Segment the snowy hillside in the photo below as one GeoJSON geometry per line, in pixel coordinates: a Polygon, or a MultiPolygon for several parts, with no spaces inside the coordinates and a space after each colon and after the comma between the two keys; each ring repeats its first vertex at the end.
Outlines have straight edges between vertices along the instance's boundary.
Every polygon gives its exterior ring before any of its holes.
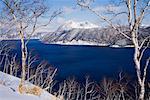
{"type": "MultiPolygon", "coordinates": [[[[40,96],[36,96],[31,94],[21,94],[18,92],[18,88],[17,90],[20,80],[20,79],[16,77],[9,75],[0,71],[0,100],[61,100],[59,99],[54,96],[43,90],[41,95],[40,96]]],[[[27,84],[29,84],[28,82],[27,84]]],[[[31,83],[30,85],[32,85],[31,83]]]]}
{"type": "MultiPolygon", "coordinates": [[[[78,23],[71,21],[66,24],[62,25],[57,31],[46,35],[41,38],[42,41],[46,43],[54,44],[71,45],[92,45],[105,46],[109,46],[113,47],[113,45],[117,46],[121,46],[125,47],[129,45],[132,45],[131,41],[127,39],[122,35],[117,32],[117,31],[110,27],[105,28],[101,28],[96,25],[93,24],[89,22],[85,22],[81,24],[82,23],[78,23]]],[[[150,31],[148,26],[147,28],[140,28],[139,32],[139,36],[141,40],[140,40],[141,42],[143,38],[150,35],[150,31]]],[[[128,28],[124,26],[118,28],[123,31],[125,31],[123,32],[130,35],[130,33],[128,33],[128,28]]]]}
{"type": "Polygon", "coordinates": [[[116,32],[112,29],[108,28],[102,28],[104,29],[97,27],[99,28],[72,28],[68,30],[63,28],[60,28],[59,31],[52,33],[43,37],[44,38],[40,39],[46,43],[55,44],[72,45],[95,45],[104,46],[115,45],[115,44],[120,42],[121,39],[122,45],[125,45],[126,44],[126,40],[122,37],[116,32]]]}

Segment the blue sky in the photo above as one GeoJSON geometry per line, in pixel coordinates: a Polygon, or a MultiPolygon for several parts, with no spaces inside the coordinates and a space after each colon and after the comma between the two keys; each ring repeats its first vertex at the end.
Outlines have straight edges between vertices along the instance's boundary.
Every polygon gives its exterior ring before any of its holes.
{"type": "MultiPolygon", "coordinates": [[[[98,18],[98,17],[89,11],[88,11],[84,9],[80,9],[82,8],[78,6],[76,0],[47,0],[46,3],[49,8],[50,8],[50,12],[52,12],[59,9],[62,9],[64,13],[56,18],[50,26],[49,24],[48,30],[51,29],[49,30],[54,30],[60,25],[69,20],[78,21],[89,21],[100,26],[106,25],[98,18]]],[[[94,0],[94,4],[93,2],[92,5],[91,5],[93,9],[98,11],[101,12],[105,12],[106,10],[106,4],[108,7],[108,3],[110,6],[110,1],[112,0],[94,0]]],[[[124,21],[127,20],[127,16],[126,15],[122,15],[118,17],[114,20],[117,23],[118,22],[122,24],[123,24],[127,23],[124,21]]],[[[124,11],[126,9],[125,6],[122,6],[118,7],[113,7],[114,10],[119,11],[117,12],[124,11]]],[[[146,22],[145,20],[144,23],[145,25],[149,24],[149,22],[147,20],[150,19],[150,18],[146,18],[146,22]]],[[[110,17],[110,15],[108,15],[106,16],[110,17]]],[[[117,0],[115,0],[116,3],[117,0]]]]}
{"type": "MultiPolygon", "coordinates": [[[[50,12],[54,12],[53,11],[61,9],[63,12],[63,14],[57,17],[49,27],[52,30],[57,28],[58,26],[59,25],[60,25],[69,20],[78,21],[78,22],[81,21],[89,21],[95,24],[99,24],[98,25],[100,24],[99,18],[92,13],[84,9],[80,9],[82,8],[78,6],[76,0],[47,0],[46,3],[46,5],[50,8],[50,12]]],[[[95,0],[95,2],[91,5],[95,8],[97,8],[101,6],[102,7],[103,7],[110,1],[108,0],[95,0]]],[[[102,9],[104,8],[100,8],[102,9]]]]}
{"type": "MultiPolygon", "coordinates": [[[[103,26],[107,23],[102,22],[98,17],[89,11],[82,9],[77,5],[77,1],[75,0],[44,0],[46,1],[45,3],[49,8],[49,12],[47,14],[49,17],[51,14],[51,13],[57,10],[60,10],[60,8],[63,12],[63,14],[62,14],[53,20],[53,22],[48,26],[41,30],[42,31],[51,31],[55,30],[62,24],[69,20],[78,21],[87,21],[91,22],[100,26],[103,26]]],[[[101,14],[105,13],[106,9],[106,6],[110,5],[111,10],[115,10],[117,12],[124,11],[126,9],[125,6],[118,6],[120,7],[114,6],[112,7],[110,3],[111,0],[94,0],[94,1],[91,5],[92,8],[101,14]]],[[[126,15],[122,15],[118,17],[113,21],[117,23],[118,22],[122,24],[126,24],[127,16],[126,15]]],[[[148,24],[150,25],[149,21],[146,20],[150,20],[150,16],[147,16],[144,22],[144,24],[148,24]]],[[[40,18],[40,23],[44,23],[44,22],[48,21],[48,18],[42,18],[41,20],[40,18]]],[[[115,2],[119,0],[114,0],[115,2]]],[[[110,15],[106,15],[109,17],[110,17],[110,15]]]]}
{"type": "MultiPolygon", "coordinates": [[[[92,18],[96,17],[94,16],[90,13],[91,12],[84,10],[86,9],[79,9],[81,8],[77,5],[77,1],[75,0],[47,0],[47,6],[51,9],[49,10],[53,10],[51,11],[61,9],[64,11],[63,17],[67,20],[70,19],[75,19],[80,21],[81,20],[93,20],[92,18]]],[[[96,1],[92,4],[95,6],[101,6],[99,5],[103,6],[108,3],[109,0],[94,0],[96,1]]]]}

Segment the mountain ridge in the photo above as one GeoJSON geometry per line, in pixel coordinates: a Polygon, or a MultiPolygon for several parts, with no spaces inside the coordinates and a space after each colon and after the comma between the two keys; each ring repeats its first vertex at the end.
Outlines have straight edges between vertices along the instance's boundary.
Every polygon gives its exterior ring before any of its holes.
{"type": "MultiPolygon", "coordinates": [[[[94,27],[95,28],[72,28],[68,30],[69,29],[58,28],[60,29],[55,32],[48,34],[47,35],[42,37],[41,40],[42,41],[45,43],[54,44],[71,45],[93,45],[106,46],[110,46],[114,45],[123,46],[132,45],[132,42],[119,33],[117,31],[110,27],[103,28],[97,27],[98,28],[94,27]]],[[[140,28],[139,31],[139,39],[141,42],[144,38],[145,37],[150,35],[150,27],[145,27],[147,28],[140,28]]],[[[125,32],[125,34],[129,35],[131,33],[127,32],[130,30],[125,26],[120,26],[122,27],[117,27],[121,30],[125,32]]]]}

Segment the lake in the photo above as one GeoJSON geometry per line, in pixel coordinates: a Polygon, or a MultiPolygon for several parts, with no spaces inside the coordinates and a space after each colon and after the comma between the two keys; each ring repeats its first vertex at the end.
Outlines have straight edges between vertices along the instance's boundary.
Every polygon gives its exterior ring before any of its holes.
{"type": "MultiPolygon", "coordinates": [[[[77,79],[82,80],[83,80],[84,76],[89,75],[93,80],[98,81],[102,79],[103,77],[107,77],[112,78],[117,77],[117,76],[119,72],[123,72],[129,74],[134,77],[135,75],[133,59],[134,48],[114,48],[108,47],[88,46],[71,46],[61,45],[49,44],[45,44],[37,40],[30,40],[29,44],[28,45],[29,51],[33,51],[34,49],[34,53],[39,55],[41,60],[47,60],[50,64],[56,68],[58,68],[58,70],[56,78],[58,80],[62,80],[67,78],[70,76],[75,76],[77,79]]],[[[19,51],[20,45],[20,41],[16,40],[10,40],[12,41],[7,41],[15,44],[17,48],[17,51],[19,51]]],[[[148,58],[146,57],[150,56],[150,48],[146,53],[144,57],[144,58],[148,58]]],[[[143,66],[145,62],[143,60],[143,66]]]]}

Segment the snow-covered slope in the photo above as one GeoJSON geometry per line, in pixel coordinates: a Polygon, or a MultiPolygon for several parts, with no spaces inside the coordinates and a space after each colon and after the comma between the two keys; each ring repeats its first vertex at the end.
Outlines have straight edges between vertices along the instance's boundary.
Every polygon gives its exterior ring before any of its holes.
{"type": "MultiPolygon", "coordinates": [[[[124,37],[124,36],[118,33],[117,31],[110,27],[102,28],[96,26],[89,23],[87,27],[81,27],[74,22],[70,21],[69,24],[66,25],[66,24],[63,25],[55,32],[48,34],[47,35],[42,37],[41,40],[42,41],[46,43],[54,44],[71,45],[91,45],[106,46],[110,46],[114,47],[122,46],[124,47],[128,45],[132,45],[132,42],[124,37]]],[[[148,27],[146,28],[140,28],[139,33],[140,41],[142,41],[144,37],[146,37],[150,35],[150,31],[148,27]]],[[[125,26],[120,27],[118,28],[126,33],[124,34],[130,35],[130,33],[128,33],[128,28],[125,26]]],[[[87,25],[82,25],[85,26],[87,25]]]]}
{"type": "Polygon", "coordinates": [[[16,77],[9,75],[0,71],[0,100],[61,100],[57,98],[51,94],[50,94],[47,92],[43,90],[41,95],[40,96],[36,96],[31,94],[21,94],[18,92],[18,88],[17,90],[20,80],[20,79],[16,77]]]}
{"type": "Polygon", "coordinates": [[[115,35],[119,33],[116,33],[113,29],[107,28],[100,28],[99,26],[92,23],[88,21],[82,22],[76,22],[71,20],[69,21],[68,21],[59,27],[57,31],[46,35],[40,39],[46,43],[54,44],[71,45],[96,45],[103,46],[114,45],[114,40],[115,42],[118,38],[119,37],[115,35]]]}
{"type": "MultiPolygon", "coordinates": [[[[47,35],[40,40],[44,41],[46,43],[55,44],[72,45],[93,45],[106,46],[115,44],[119,39],[118,38],[120,35],[113,30],[114,29],[106,28],[102,28],[104,29],[98,28],[86,28],[88,29],[82,28],[72,28],[69,30],[61,29],[61,30],[48,35],[47,35]]],[[[123,39],[122,37],[121,39],[123,39]]]]}

